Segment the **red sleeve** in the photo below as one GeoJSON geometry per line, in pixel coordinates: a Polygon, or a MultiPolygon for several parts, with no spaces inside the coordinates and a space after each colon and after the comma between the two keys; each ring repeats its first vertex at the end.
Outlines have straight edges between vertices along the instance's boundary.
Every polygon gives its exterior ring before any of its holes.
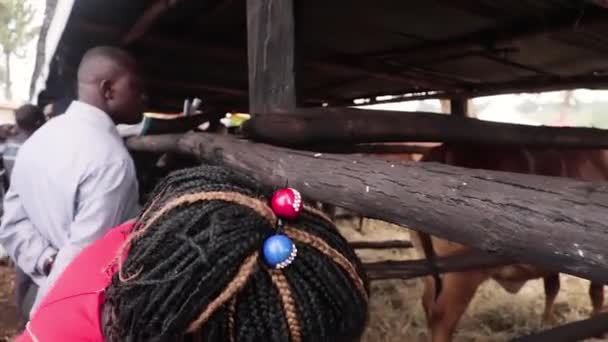
{"type": "Polygon", "coordinates": [[[131,230],[133,223],[131,222],[117,227],[111,230],[103,237],[83,250],[63,272],[46,296],[28,324],[26,331],[16,340],[20,342],[55,341],[72,341],[103,342],[100,314],[103,307],[105,290],[110,283],[115,268],[113,266],[117,255],[131,230]]]}
{"type": "Polygon", "coordinates": [[[25,332],[16,340],[20,342],[33,341],[31,342],[44,341],[97,342],[104,342],[99,319],[99,309],[103,302],[103,293],[90,293],[64,299],[48,305],[37,313],[33,319],[28,323],[25,332]]]}

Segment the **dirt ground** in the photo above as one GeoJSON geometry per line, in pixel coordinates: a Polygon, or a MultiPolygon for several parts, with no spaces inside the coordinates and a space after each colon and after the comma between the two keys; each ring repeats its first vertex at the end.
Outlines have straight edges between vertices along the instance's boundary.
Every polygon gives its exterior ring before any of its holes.
{"type": "MultiPolygon", "coordinates": [[[[541,330],[540,319],[544,303],[543,286],[541,281],[531,281],[516,295],[510,295],[496,284],[490,281],[481,287],[471,305],[461,321],[455,342],[465,342],[506,341],[524,334],[541,330]]],[[[370,321],[363,342],[422,342],[428,339],[425,319],[420,300],[422,285],[419,280],[372,282],[372,289],[370,321]]],[[[588,281],[562,275],[562,287],[556,303],[556,308],[559,324],[586,318],[590,310],[589,299],[587,295],[588,281]]],[[[12,269],[6,266],[0,266],[0,342],[10,341],[16,330],[15,308],[13,302],[14,276],[12,269]]],[[[407,230],[378,221],[365,220],[362,234],[354,230],[354,222],[340,222],[340,229],[348,239],[360,241],[367,240],[410,239],[407,230]]],[[[359,253],[363,260],[370,261],[390,259],[397,260],[410,259],[416,257],[412,249],[380,251],[363,250],[359,253]]],[[[592,340],[608,342],[608,338],[601,340],[592,340]]]]}
{"type": "MultiPolygon", "coordinates": [[[[544,305],[544,293],[542,280],[535,280],[527,283],[517,295],[509,294],[493,281],[489,281],[482,285],[461,321],[454,341],[459,342],[506,341],[533,332],[541,331],[541,316],[544,305]]],[[[415,279],[406,281],[399,280],[372,282],[372,288],[370,321],[363,342],[422,342],[428,341],[426,323],[420,300],[423,288],[420,280],[415,279]]],[[[591,307],[588,295],[588,281],[569,276],[561,275],[561,289],[555,306],[559,324],[583,319],[588,317],[591,307]]],[[[403,228],[374,220],[365,220],[361,234],[353,229],[355,222],[339,222],[340,231],[350,240],[382,240],[409,239],[409,232],[403,228]]],[[[417,257],[412,249],[380,251],[365,250],[358,252],[363,261],[394,260],[405,260],[417,257]]],[[[589,341],[608,341],[607,338],[589,341]]]]}
{"type": "Polygon", "coordinates": [[[0,342],[7,342],[11,340],[11,337],[15,335],[17,326],[14,302],[14,295],[13,297],[15,283],[14,272],[13,268],[5,265],[0,265],[0,342]]]}

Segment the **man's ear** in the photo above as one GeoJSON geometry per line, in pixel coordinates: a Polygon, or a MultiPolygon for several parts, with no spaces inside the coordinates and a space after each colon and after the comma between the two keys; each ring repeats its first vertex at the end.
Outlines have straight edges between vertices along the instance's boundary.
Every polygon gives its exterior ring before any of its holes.
{"type": "Polygon", "coordinates": [[[110,80],[102,80],[100,83],[100,88],[102,95],[105,100],[109,100],[113,99],[114,95],[113,82],[110,80]]]}

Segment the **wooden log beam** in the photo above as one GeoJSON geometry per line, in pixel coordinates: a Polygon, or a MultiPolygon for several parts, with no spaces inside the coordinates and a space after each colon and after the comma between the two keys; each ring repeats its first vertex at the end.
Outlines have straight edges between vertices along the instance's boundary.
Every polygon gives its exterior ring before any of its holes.
{"type": "Polygon", "coordinates": [[[581,341],[599,336],[608,332],[608,313],[603,313],[587,319],[570,323],[542,332],[514,339],[513,342],[543,342],[547,341],[556,342],[564,342],[581,341]]]}
{"type": "Polygon", "coordinates": [[[353,106],[356,99],[367,99],[366,105],[382,103],[413,101],[431,99],[447,99],[457,97],[462,97],[471,98],[504,94],[512,94],[532,92],[543,92],[567,90],[582,88],[591,89],[608,89],[608,77],[604,76],[588,75],[584,76],[560,77],[528,77],[513,81],[478,85],[469,89],[455,92],[429,90],[418,93],[390,94],[381,93],[373,93],[339,101],[329,101],[330,106],[353,106]],[[379,100],[374,97],[392,95],[395,97],[387,100],[383,99],[379,100]]]}
{"type": "MultiPolygon", "coordinates": [[[[424,86],[432,88],[439,88],[454,91],[454,86],[449,86],[438,82],[421,79],[420,77],[409,75],[403,75],[392,72],[378,70],[369,66],[359,65],[342,61],[310,60],[304,60],[303,65],[319,71],[356,74],[358,78],[362,76],[369,78],[379,79],[402,84],[405,89],[424,86]]],[[[186,44],[164,37],[156,35],[147,35],[138,40],[138,43],[153,48],[169,49],[173,50],[186,51],[188,55],[207,59],[211,57],[226,60],[232,62],[240,62],[242,58],[246,53],[240,49],[227,46],[211,45],[207,44],[198,46],[194,48],[190,45],[186,44]]],[[[79,22],[76,26],[81,30],[89,34],[102,34],[113,37],[121,34],[116,29],[87,22],[79,22]]]]}
{"type": "MultiPolygon", "coordinates": [[[[420,58],[420,56],[431,56],[437,53],[447,54],[456,51],[465,51],[485,46],[497,47],[501,44],[509,43],[521,39],[542,35],[556,34],[563,31],[579,29],[602,22],[608,18],[608,12],[600,10],[586,10],[584,17],[575,11],[565,11],[561,10],[551,13],[544,13],[544,21],[539,21],[536,16],[530,16],[519,18],[515,21],[507,22],[500,26],[495,26],[459,36],[446,39],[424,42],[414,46],[408,46],[393,48],[383,51],[379,51],[367,55],[368,57],[383,58],[398,58],[407,64],[407,58],[420,58]]],[[[444,2],[458,6],[460,1],[443,0],[444,2]]]]}
{"type": "Polygon", "coordinates": [[[448,115],[420,112],[379,111],[345,108],[319,108],[317,109],[299,109],[295,112],[285,116],[274,114],[261,114],[245,123],[242,131],[253,140],[289,147],[336,144],[350,144],[380,142],[433,142],[470,143],[504,145],[521,145],[541,147],[549,146],[553,147],[584,148],[592,147],[608,148],[608,131],[588,128],[539,127],[491,122],[448,115]]]}
{"type": "Polygon", "coordinates": [[[397,143],[393,144],[387,143],[369,143],[371,144],[343,145],[334,144],[328,145],[314,145],[303,148],[310,151],[343,154],[373,154],[377,155],[390,154],[426,154],[431,148],[431,146],[425,146],[406,143],[397,143]]]}
{"type": "Polygon", "coordinates": [[[122,45],[128,45],[139,39],[146,34],[158,19],[165,13],[176,5],[180,0],[156,0],[151,4],[135,22],[135,23],[127,33],[122,40],[122,45]]]}
{"type": "Polygon", "coordinates": [[[414,247],[410,241],[398,240],[389,240],[387,241],[350,241],[349,243],[353,249],[406,249],[414,247]]]}
{"type": "Polygon", "coordinates": [[[296,104],[296,96],[294,63],[295,49],[294,39],[295,29],[293,0],[247,0],[248,55],[249,65],[249,93],[250,113],[255,114],[270,111],[276,112],[295,109],[296,104]]]}
{"type": "Polygon", "coordinates": [[[389,222],[470,246],[480,251],[508,259],[539,265],[550,271],[566,273],[608,284],[608,222],[605,214],[608,209],[608,183],[587,183],[568,179],[459,168],[443,164],[407,162],[396,164],[372,158],[346,156],[298,151],[240,140],[232,137],[201,133],[190,133],[182,135],[135,137],[128,140],[128,147],[136,151],[161,152],[177,152],[197,157],[208,162],[223,164],[247,173],[269,187],[283,187],[286,183],[300,190],[305,198],[338,206],[365,216],[389,222]]]}
{"type": "Polygon", "coordinates": [[[474,251],[460,255],[436,258],[434,269],[430,266],[428,260],[424,259],[401,261],[387,261],[371,263],[366,263],[364,267],[370,280],[404,279],[404,280],[431,275],[434,272],[442,273],[459,272],[474,270],[491,268],[510,264],[513,262],[506,259],[474,251]]]}

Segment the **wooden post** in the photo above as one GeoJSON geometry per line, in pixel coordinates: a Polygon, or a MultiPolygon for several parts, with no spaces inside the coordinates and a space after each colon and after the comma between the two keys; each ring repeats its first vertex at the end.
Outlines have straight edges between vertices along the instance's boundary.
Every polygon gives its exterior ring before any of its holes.
{"type": "Polygon", "coordinates": [[[464,98],[454,98],[450,100],[450,113],[455,116],[464,117],[469,117],[468,112],[469,114],[468,107],[468,99],[464,98]]]}
{"type": "Polygon", "coordinates": [[[223,164],[246,173],[270,188],[289,185],[300,190],[305,198],[335,205],[359,213],[364,216],[383,220],[466,245],[495,256],[538,265],[549,271],[562,272],[608,284],[608,224],[606,217],[608,198],[608,184],[583,182],[569,179],[461,168],[437,163],[418,163],[412,162],[394,163],[367,157],[335,155],[298,151],[240,140],[233,137],[202,133],[190,133],[183,135],[137,137],[129,139],[128,146],[134,150],[157,152],[174,151],[197,157],[208,162],[223,164]]]}
{"type": "Polygon", "coordinates": [[[247,0],[248,50],[249,78],[249,103],[250,113],[254,114],[271,111],[275,112],[286,111],[294,109],[296,104],[296,96],[294,62],[294,36],[295,28],[294,19],[293,0],[247,0]]]}

